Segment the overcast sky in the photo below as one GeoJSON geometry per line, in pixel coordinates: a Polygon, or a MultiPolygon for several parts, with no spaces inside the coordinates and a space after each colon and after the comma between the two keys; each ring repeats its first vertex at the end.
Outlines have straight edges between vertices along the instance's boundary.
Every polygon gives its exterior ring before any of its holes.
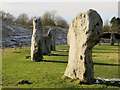
{"type": "Polygon", "coordinates": [[[3,11],[8,12],[14,15],[14,16],[18,16],[19,14],[24,13],[28,14],[29,17],[34,16],[42,16],[45,11],[51,11],[56,10],[58,15],[62,16],[65,19],[69,22],[75,17],[78,13],[87,11],[88,9],[92,9],[97,10],[97,11],[101,16],[104,21],[106,20],[110,20],[113,16],[118,16],[118,2],[13,2],[15,3],[11,2],[5,2],[7,3],[2,3],[2,10],[5,10],[3,11]]]}

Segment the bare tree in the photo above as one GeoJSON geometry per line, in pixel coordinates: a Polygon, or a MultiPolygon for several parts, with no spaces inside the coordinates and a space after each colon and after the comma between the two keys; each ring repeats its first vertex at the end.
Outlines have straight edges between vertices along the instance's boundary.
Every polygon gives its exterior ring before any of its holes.
{"type": "Polygon", "coordinates": [[[56,26],[64,28],[68,28],[68,24],[67,21],[60,16],[57,16],[55,21],[56,25],[56,26]]]}
{"type": "Polygon", "coordinates": [[[44,13],[41,20],[42,21],[42,25],[45,26],[56,26],[64,28],[67,28],[68,26],[68,25],[67,21],[60,16],[56,15],[56,11],[54,11],[48,12],[48,11],[44,13]]]}
{"type": "Polygon", "coordinates": [[[41,21],[43,26],[55,26],[54,19],[54,13],[50,12],[49,13],[48,11],[44,13],[41,19],[41,21]]]}
{"type": "Polygon", "coordinates": [[[111,31],[112,33],[115,32],[119,33],[120,31],[120,18],[119,17],[115,18],[117,17],[113,17],[110,22],[111,26],[111,31]]]}
{"type": "Polygon", "coordinates": [[[33,23],[33,19],[37,18],[35,16],[31,16],[33,17],[30,17],[28,22],[27,25],[31,27],[32,27],[33,23]]]}
{"type": "Polygon", "coordinates": [[[10,23],[14,21],[15,19],[15,18],[12,14],[8,13],[6,13],[5,18],[6,21],[10,23]]]}
{"type": "Polygon", "coordinates": [[[110,27],[109,22],[110,21],[106,20],[104,25],[103,28],[103,32],[110,32],[110,27]]]}
{"type": "Polygon", "coordinates": [[[20,14],[17,18],[16,22],[19,24],[23,25],[27,25],[28,21],[29,23],[29,18],[27,14],[23,13],[24,14],[20,14]]]}

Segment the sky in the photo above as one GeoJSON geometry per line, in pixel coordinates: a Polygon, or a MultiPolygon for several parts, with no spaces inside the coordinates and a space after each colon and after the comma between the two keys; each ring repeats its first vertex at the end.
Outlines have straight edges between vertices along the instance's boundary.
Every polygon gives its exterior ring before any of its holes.
{"type": "Polygon", "coordinates": [[[57,15],[59,15],[63,17],[65,19],[70,23],[78,13],[82,12],[86,12],[87,10],[92,9],[96,10],[101,16],[104,21],[109,20],[114,16],[118,17],[118,2],[37,2],[33,1],[35,2],[2,2],[1,7],[2,5],[2,10],[6,12],[8,12],[12,14],[17,17],[19,14],[24,13],[28,14],[29,17],[34,16],[42,16],[44,12],[49,11],[56,11],[57,13],[57,15]]]}

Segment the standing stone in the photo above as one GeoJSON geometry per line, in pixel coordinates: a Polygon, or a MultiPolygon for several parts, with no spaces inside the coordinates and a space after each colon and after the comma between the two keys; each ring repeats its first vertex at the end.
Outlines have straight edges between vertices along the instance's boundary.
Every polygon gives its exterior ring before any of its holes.
{"type": "Polygon", "coordinates": [[[31,60],[36,61],[37,61],[37,62],[42,60],[43,59],[42,50],[43,40],[42,42],[43,38],[43,31],[40,18],[35,18],[33,21],[33,31],[31,43],[31,60]]]}
{"type": "Polygon", "coordinates": [[[46,55],[51,55],[51,51],[53,50],[54,52],[55,48],[55,39],[53,30],[49,29],[51,30],[48,30],[47,34],[43,36],[43,54],[46,55]]]}
{"type": "Polygon", "coordinates": [[[111,45],[114,45],[115,41],[115,37],[114,33],[111,33],[110,40],[111,45]]]}
{"type": "Polygon", "coordinates": [[[51,55],[51,46],[50,48],[51,43],[51,39],[46,35],[44,36],[43,37],[43,53],[42,51],[43,55],[51,55]]]}
{"type": "Polygon", "coordinates": [[[66,69],[64,73],[64,76],[72,79],[77,79],[85,81],[90,84],[94,83],[94,73],[92,57],[92,48],[100,41],[102,34],[102,28],[103,22],[99,14],[95,11],[91,9],[90,10],[84,13],[79,14],[72,22],[70,26],[67,38],[68,39],[68,43],[70,47],[69,52],[68,64],[66,69]]]}
{"type": "Polygon", "coordinates": [[[50,33],[49,36],[51,39],[51,50],[54,51],[56,50],[55,39],[55,29],[50,29],[49,32],[50,33]]]}

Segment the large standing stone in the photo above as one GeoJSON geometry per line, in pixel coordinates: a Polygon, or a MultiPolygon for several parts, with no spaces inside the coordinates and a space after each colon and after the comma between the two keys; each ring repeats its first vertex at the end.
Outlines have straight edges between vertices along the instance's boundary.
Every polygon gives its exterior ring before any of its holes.
{"type": "Polygon", "coordinates": [[[100,40],[102,33],[102,27],[103,23],[101,18],[99,14],[95,11],[91,9],[90,10],[84,13],[79,14],[72,22],[70,26],[67,39],[68,39],[68,43],[70,47],[69,52],[69,58],[67,67],[65,71],[64,76],[68,77],[72,79],[78,79],[86,81],[89,83],[93,83],[94,81],[94,73],[92,57],[92,49],[100,40]]]}
{"type": "Polygon", "coordinates": [[[43,31],[40,18],[35,18],[33,21],[33,31],[31,43],[31,60],[36,61],[41,61],[43,57],[42,52],[43,38],[43,31]]]}

